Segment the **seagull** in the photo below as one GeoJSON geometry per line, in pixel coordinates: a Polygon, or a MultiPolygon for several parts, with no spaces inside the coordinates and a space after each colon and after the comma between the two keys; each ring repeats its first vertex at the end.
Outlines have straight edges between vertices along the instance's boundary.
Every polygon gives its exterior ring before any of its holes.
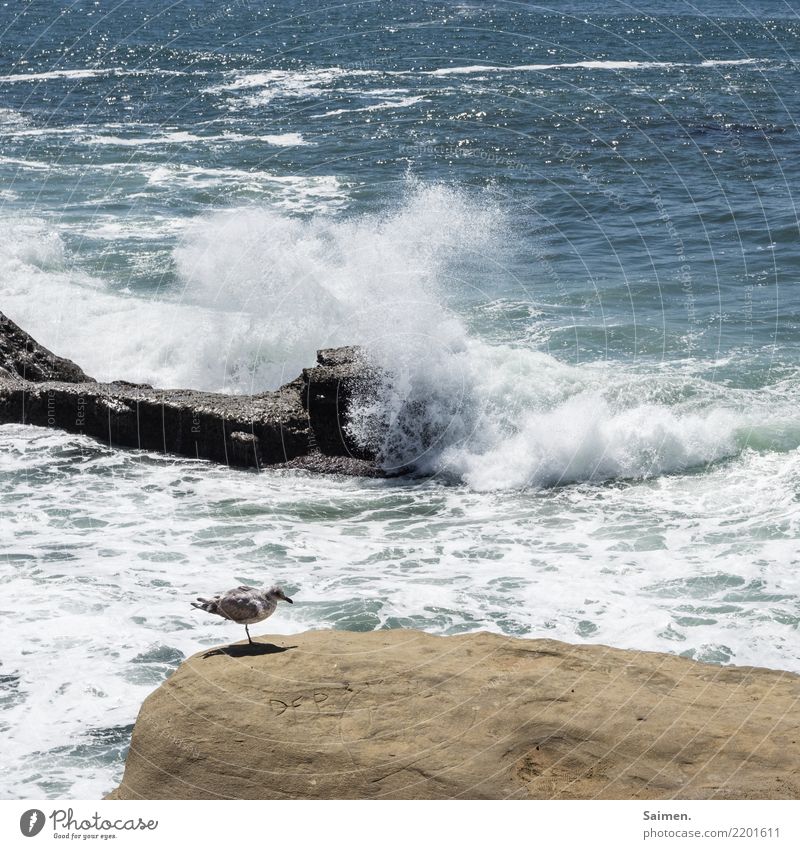
{"type": "Polygon", "coordinates": [[[248,625],[259,622],[271,616],[276,609],[278,600],[283,600],[293,605],[292,599],[286,596],[280,586],[273,586],[268,591],[250,586],[239,586],[209,599],[198,597],[197,602],[191,602],[192,606],[245,626],[249,644],[253,643],[249,633],[248,625]]]}

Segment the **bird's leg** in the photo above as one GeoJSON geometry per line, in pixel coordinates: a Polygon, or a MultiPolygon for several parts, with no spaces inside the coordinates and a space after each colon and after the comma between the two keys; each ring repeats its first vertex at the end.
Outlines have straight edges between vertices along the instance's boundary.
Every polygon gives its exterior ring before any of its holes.
{"type": "Polygon", "coordinates": [[[253,644],[253,642],[249,633],[249,629],[247,624],[246,623],[245,627],[249,643],[252,644],[253,644]]]}

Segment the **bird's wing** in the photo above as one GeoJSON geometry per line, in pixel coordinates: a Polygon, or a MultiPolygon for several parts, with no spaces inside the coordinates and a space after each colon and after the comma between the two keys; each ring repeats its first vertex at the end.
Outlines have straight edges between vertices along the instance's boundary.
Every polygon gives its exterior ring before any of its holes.
{"type": "Polygon", "coordinates": [[[243,593],[231,593],[218,600],[217,605],[226,617],[235,621],[252,618],[258,616],[262,611],[262,605],[253,597],[243,593]]]}
{"type": "Polygon", "coordinates": [[[244,585],[238,586],[235,590],[244,592],[257,591],[257,588],[255,587],[244,585]]]}

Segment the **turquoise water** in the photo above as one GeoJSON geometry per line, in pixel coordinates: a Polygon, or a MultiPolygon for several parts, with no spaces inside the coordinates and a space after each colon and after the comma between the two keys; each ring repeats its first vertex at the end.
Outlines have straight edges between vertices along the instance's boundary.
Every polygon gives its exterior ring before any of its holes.
{"type": "Polygon", "coordinates": [[[698,659],[800,670],[797,558],[800,424],[798,354],[797,108],[798,9],[794,3],[704,4],[702,14],[686,3],[567,3],[550,10],[512,4],[372,2],[327,8],[323,3],[102,3],[36,3],[0,8],[0,309],[55,351],[71,357],[94,376],[241,393],[275,387],[312,363],[317,347],[357,343],[394,372],[377,403],[360,408],[354,433],[377,447],[387,467],[410,463],[421,475],[394,481],[322,479],[287,473],[253,474],[136,452],[116,452],[77,437],[16,426],[0,427],[2,634],[0,701],[5,796],[99,796],[117,781],[132,721],[142,699],[186,654],[240,635],[238,630],[189,610],[188,599],[232,584],[282,582],[297,600],[263,629],[410,627],[448,634],[479,629],[681,653],[698,659]]]}

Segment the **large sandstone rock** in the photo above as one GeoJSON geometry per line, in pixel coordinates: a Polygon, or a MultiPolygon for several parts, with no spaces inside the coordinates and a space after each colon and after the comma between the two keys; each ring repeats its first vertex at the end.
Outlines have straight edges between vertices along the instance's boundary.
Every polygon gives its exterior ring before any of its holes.
{"type": "Polygon", "coordinates": [[[122,783],[110,799],[257,798],[797,798],[800,793],[800,676],[779,671],[707,665],[669,655],[479,634],[439,638],[412,630],[359,633],[329,631],[263,639],[254,647],[241,643],[192,656],[144,702],[136,723],[122,783]]]}

